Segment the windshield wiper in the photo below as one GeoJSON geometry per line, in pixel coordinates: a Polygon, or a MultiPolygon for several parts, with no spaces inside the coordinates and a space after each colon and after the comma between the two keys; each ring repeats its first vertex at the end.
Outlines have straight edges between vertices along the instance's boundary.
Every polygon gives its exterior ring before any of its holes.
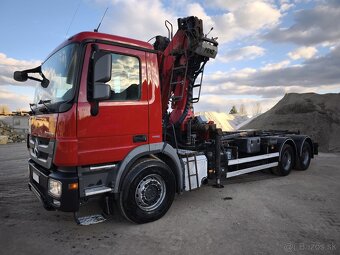
{"type": "Polygon", "coordinates": [[[51,103],[51,100],[40,100],[38,103],[39,106],[40,104],[44,105],[45,109],[49,112],[53,111],[52,110],[47,104],[47,103],[51,103]]]}
{"type": "Polygon", "coordinates": [[[37,106],[36,105],[35,103],[29,103],[30,108],[32,113],[35,114],[35,109],[34,111],[33,106],[37,106]]]}

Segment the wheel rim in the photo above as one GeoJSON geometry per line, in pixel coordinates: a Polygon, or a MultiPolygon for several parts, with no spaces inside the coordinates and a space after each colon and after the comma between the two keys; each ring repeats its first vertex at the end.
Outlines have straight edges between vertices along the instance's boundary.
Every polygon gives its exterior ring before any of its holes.
{"type": "Polygon", "coordinates": [[[284,153],[284,154],[282,158],[282,166],[285,171],[288,171],[290,169],[292,162],[292,156],[291,154],[287,149],[284,153]]]}
{"type": "Polygon", "coordinates": [[[135,200],[139,208],[145,211],[150,211],[156,209],[163,201],[165,197],[166,191],[166,186],[164,181],[162,177],[156,174],[152,174],[145,177],[141,180],[137,186],[135,193],[135,200]]]}

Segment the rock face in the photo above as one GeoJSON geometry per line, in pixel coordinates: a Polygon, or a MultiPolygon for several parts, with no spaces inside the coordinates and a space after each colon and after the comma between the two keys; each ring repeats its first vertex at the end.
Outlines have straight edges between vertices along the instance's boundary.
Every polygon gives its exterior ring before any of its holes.
{"type": "Polygon", "coordinates": [[[0,136],[1,136],[4,138],[1,140],[5,141],[6,139],[3,137],[8,137],[6,143],[14,143],[25,142],[26,140],[26,135],[15,132],[15,130],[8,125],[2,121],[0,121],[0,136]]]}
{"type": "Polygon", "coordinates": [[[319,143],[319,150],[325,152],[340,152],[340,93],[336,94],[323,94],[323,95],[312,93],[299,94],[295,93],[285,94],[283,99],[278,102],[273,108],[258,117],[249,123],[242,127],[242,129],[259,129],[286,130],[299,131],[304,134],[309,135],[314,141],[319,143]]]}

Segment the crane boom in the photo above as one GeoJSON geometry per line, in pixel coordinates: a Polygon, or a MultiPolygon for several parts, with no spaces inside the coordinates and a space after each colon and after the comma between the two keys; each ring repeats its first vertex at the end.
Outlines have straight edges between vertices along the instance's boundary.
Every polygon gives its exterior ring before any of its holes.
{"type": "Polygon", "coordinates": [[[169,39],[161,36],[157,36],[154,46],[156,50],[159,50],[159,70],[161,87],[163,120],[169,117],[169,124],[180,125],[184,123],[186,118],[192,114],[190,109],[193,102],[198,101],[198,97],[193,101],[193,89],[201,85],[195,85],[196,78],[203,73],[205,63],[211,58],[215,58],[218,44],[216,40],[207,38],[204,34],[202,20],[192,16],[185,18],[178,18],[178,30],[173,38],[169,39]],[[168,113],[168,106],[171,101],[172,112],[168,113]]]}

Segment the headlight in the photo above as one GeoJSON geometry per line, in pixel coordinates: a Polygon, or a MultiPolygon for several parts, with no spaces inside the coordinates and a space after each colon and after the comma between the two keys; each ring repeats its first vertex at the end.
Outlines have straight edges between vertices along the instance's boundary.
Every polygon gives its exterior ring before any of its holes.
{"type": "Polygon", "coordinates": [[[60,198],[62,191],[62,183],[59,181],[49,178],[48,186],[48,190],[49,194],[56,198],[60,198]]]}

